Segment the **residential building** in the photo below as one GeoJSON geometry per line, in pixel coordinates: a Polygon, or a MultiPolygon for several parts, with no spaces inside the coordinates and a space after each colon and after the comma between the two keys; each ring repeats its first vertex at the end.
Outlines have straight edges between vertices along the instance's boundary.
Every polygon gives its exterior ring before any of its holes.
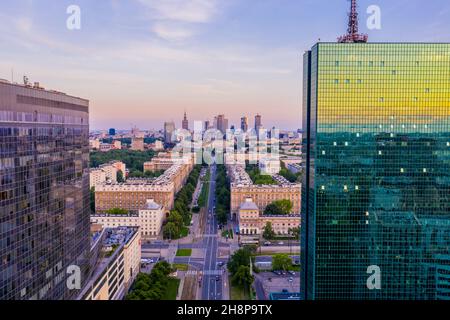
{"type": "Polygon", "coordinates": [[[86,284],[78,295],[77,300],[123,300],[140,271],[141,253],[141,234],[138,227],[118,227],[116,228],[106,228],[94,233],[92,241],[91,252],[91,257],[92,272],[86,284]]]}
{"type": "Polygon", "coordinates": [[[164,220],[166,216],[166,210],[152,199],[147,200],[146,206],[141,209],[136,213],[132,213],[123,215],[111,214],[99,214],[91,215],[91,223],[102,225],[105,228],[111,228],[128,226],[133,227],[139,227],[142,238],[155,238],[160,234],[164,220]]]}
{"type": "Polygon", "coordinates": [[[131,150],[136,151],[143,151],[145,150],[144,139],[143,137],[136,137],[132,139],[131,150]]]}
{"type": "Polygon", "coordinates": [[[239,165],[227,165],[227,169],[231,180],[231,214],[234,216],[238,216],[240,205],[250,198],[263,213],[268,205],[278,200],[290,200],[293,206],[292,214],[299,214],[301,206],[301,185],[296,183],[291,183],[281,176],[275,175],[272,177],[278,184],[268,185],[255,185],[243,166],[239,165]]]}
{"type": "Polygon", "coordinates": [[[69,290],[66,283],[68,277],[67,268],[72,265],[80,266],[82,278],[90,271],[87,262],[89,251],[89,101],[54,91],[49,91],[37,86],[12,84],[3,80],[0,84],[0,174],[2,182],[0,186],[0,293],[0,300],[51,300],[70,299],[77,294],[77,290],[69,290]]]}
{"type": "Polygon", "coordinates": [[[279,158],[261,158],[258,163],[261,174],[272,175],[278,174],[280,172],[281,168],[280,162],[279,158]]]}
{"type": "Polygon", "coordinates": [[[277,235],[282,235],[286,236],[291,234],[291,230],[300,226],[300,214],[280,215],[264,215],[260,213],[260,210],[257,205],[253,202],[252,198],[246,198],[244,202],[239,206],[238,221],[239,229],[241,235],[260,235],[264,232],[264,228],[267,223],[271,223],[273,231],[277,235]]]}

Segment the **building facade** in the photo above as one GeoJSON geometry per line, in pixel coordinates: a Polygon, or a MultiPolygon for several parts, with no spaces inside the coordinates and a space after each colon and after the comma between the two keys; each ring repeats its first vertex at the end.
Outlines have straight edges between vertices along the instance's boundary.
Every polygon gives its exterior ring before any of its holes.
{"type": "Polygon", "coordinates": [[[239,207],[238,220],[239,230],[241,235],[261,235],[264,231],[266,224],[270,223],[275,234],[278,235],[282,235],[286,236],[291,234],[292,229],[300,227],[300,214],[284,215],[262,215],[258,207],[251,198],[247,198],[239,207]]]}
{"type": "Polygon", "coordinates": [[[43,89],[0,82],[0,244],[0,300],[57,299],[69,299],[76,294],[76,290],[70,291],[66,285],[68,266],[75,265],[80,267],[83,280],[88,272],[89,234],[89,104],[87,100],[43,89]]]}
{"type": "Polygon", "coordinates": [[[141,235],[137,227],[118,227],[116,228],[106,228],[97,234],[95,234],[97,240],[92,244],[91,252],[98,250],[100,253],[97,260],[93,260],[92,273],[88,281],[78,296],[76,300],[122,300],[128,292],[140,271],[141,253],[141,235]]]}
{"type": "Polygon", "coordinates": [[[302,292],[306,299],[436,299],[449,298],[448,281],[449,268],[442,272],[442,257],[448,256],[450,249],[449,227],[450,211],[450,44],[402,43],[319,43],[304,55],[303,129],[307,131],[303,136],[303,166],[306,170],[302,186],[302,292]],[[367,287],[368,271],[373,265],[381,269],[381,291],[367,287]]]}
{"type": "Polygon", "coordinates": [[[116,214],[99,214],[91,215],[91,223],[102,225],[105,228],[126,227],[124,226],[139,227],[142,238],[155,238],[160,234],[166,214],[166,210],[152,199],[148,199],[145,207],[139,210],[137,214],[118,215],[116,214]]]}
{"type": "Polygon", "coordinates": [[[173,136],[176,128],[174,122],[166,122],[164,125],[164,141],[166,144],[170,144],[174,142],[175,140],[175,138],[173,136]]]}
{"type": "Polygon", "coordinates": [[[273,185],[258,185],[254,184],[242,165],[227,165],[227,167],[231,182],[231,202],[230,206],[231,214],[236,216],[238,215],[241,204],[246,202],[246,199],[250,198],[263,213],[268,205],[278,200],[290,200],[293,206],[292,213],[295,214],[299,214],[301,207],[301,185],[299,184],[289,182],[281,176],[274,176],[273,178],[278,180],[278,183],[273,185]]]}

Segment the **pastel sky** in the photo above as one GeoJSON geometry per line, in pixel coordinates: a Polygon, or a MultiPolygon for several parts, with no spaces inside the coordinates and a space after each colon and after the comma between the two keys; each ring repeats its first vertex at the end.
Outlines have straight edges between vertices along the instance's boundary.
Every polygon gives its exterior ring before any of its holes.
{"type": "MultiPolygon", "coordinates": [[[[296,129],[301,127],[301,55],[318,40],[333,41],[346,30],[348,4],[347,0],[69,0],[16,0],[0,2],[0,78],[10,79],[13,67],[15,80],[20,82],[24,74],[45,87],[89,99],[91,103],[91,129],[129,129],[133,124],[142,129],[161,129],[164,121],[173,120],[180,127],[183,111],[187,111],[190,120],[207,120],[220,113],[226,114],[232,124],[239,125],[239,117],[248,115],[252,125],[254,114],[261,113],[264,127],[276,126],[282,129],[296,129]],[[81,30],[70,31],[66,27],[67,7],[74,4],[81,8],[81,30]]],[[[371,41],[450,42],[450,1],[444,0],[359,0],[361,30],[368,33],[371,41]],[[378,30],[366,30],[367,7],[374,4],[381,8],[382,28],[378,30]]]]}

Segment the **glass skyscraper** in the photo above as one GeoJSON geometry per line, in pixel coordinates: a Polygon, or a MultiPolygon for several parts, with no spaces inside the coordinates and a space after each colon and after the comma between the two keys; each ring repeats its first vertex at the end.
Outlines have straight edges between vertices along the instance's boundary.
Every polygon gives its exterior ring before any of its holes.
{"type": "Polygon", "coordinates": [[[68,275],[68,266],[75,265],[81,268],[81,281],[87,278],[90,245],[89,228],[89,127],[88,115],[89,101],[50,91],[44,90],[37,84],[32,87],[12,84],[1,80],[0,85],[0,299],[44,299],[48,300],[69,299],[76,296],[77,292],[69,290],[66,282],[68,275]]]}
{"type": "Polygon", "coordinates": [[[303,152],[306,171],[302,187],[302,293],[305,299],[450,299],[450,44],[402,43],[320,43],[304,54],[303,121],[303,152]],[[367,285],[372,265],[379,268],[381,289],[374,289],[367,285]]]}

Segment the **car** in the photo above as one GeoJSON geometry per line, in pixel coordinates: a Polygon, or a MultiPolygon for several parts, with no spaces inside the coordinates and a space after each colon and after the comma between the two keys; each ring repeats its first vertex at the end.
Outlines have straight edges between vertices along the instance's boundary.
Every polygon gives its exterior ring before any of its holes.
{"type": "Polygon", "coordinates": [[[286,272],[285,271],[281,271],[282,276],[283,275],[286,275],[286,272]]]}
{"type": "Polygon", "coordinates": [[[282,289],[282,293],[287,293],[290,292],[286,289],[282,289]]]}
{"type": "Polygon", "coordinates": [[[289,274],[293,276],[295,276],[295,272],[293,271],[288,271],[289,274]]]}
{"type": "Polygon", "coordinates": [[[224,266],[224,262],[218,262],[218,266],[220,267],[224,266]]]}
{"type": "Polygon", "coordinates": [[[218,281],[220,281],[220,276],[216,276],[215,280],[218,281]]]}
{"type": "Polygon", "coordinates": [[[288,279],[289,282],[293,282],[293,278],[291,277],[289,278],[288,279]]]}
{"type": "Polygon", "coordinates": [[[269,241],[267,241],[265,242],[264,243],[265,246],[270,246],[271,244],[271,242],[269,241]]]}
{"type": "Polygon", "coordinates": [[[283,275],[282,274],[282,272],[277,270],[274,270],[273,273],[279,276],[283,275]]]}
{"type": "Polygon", "coordinates": [[[278,245],[284,245],[284,243],[285,242],[282,241],[278,242],[278,245]]]}

